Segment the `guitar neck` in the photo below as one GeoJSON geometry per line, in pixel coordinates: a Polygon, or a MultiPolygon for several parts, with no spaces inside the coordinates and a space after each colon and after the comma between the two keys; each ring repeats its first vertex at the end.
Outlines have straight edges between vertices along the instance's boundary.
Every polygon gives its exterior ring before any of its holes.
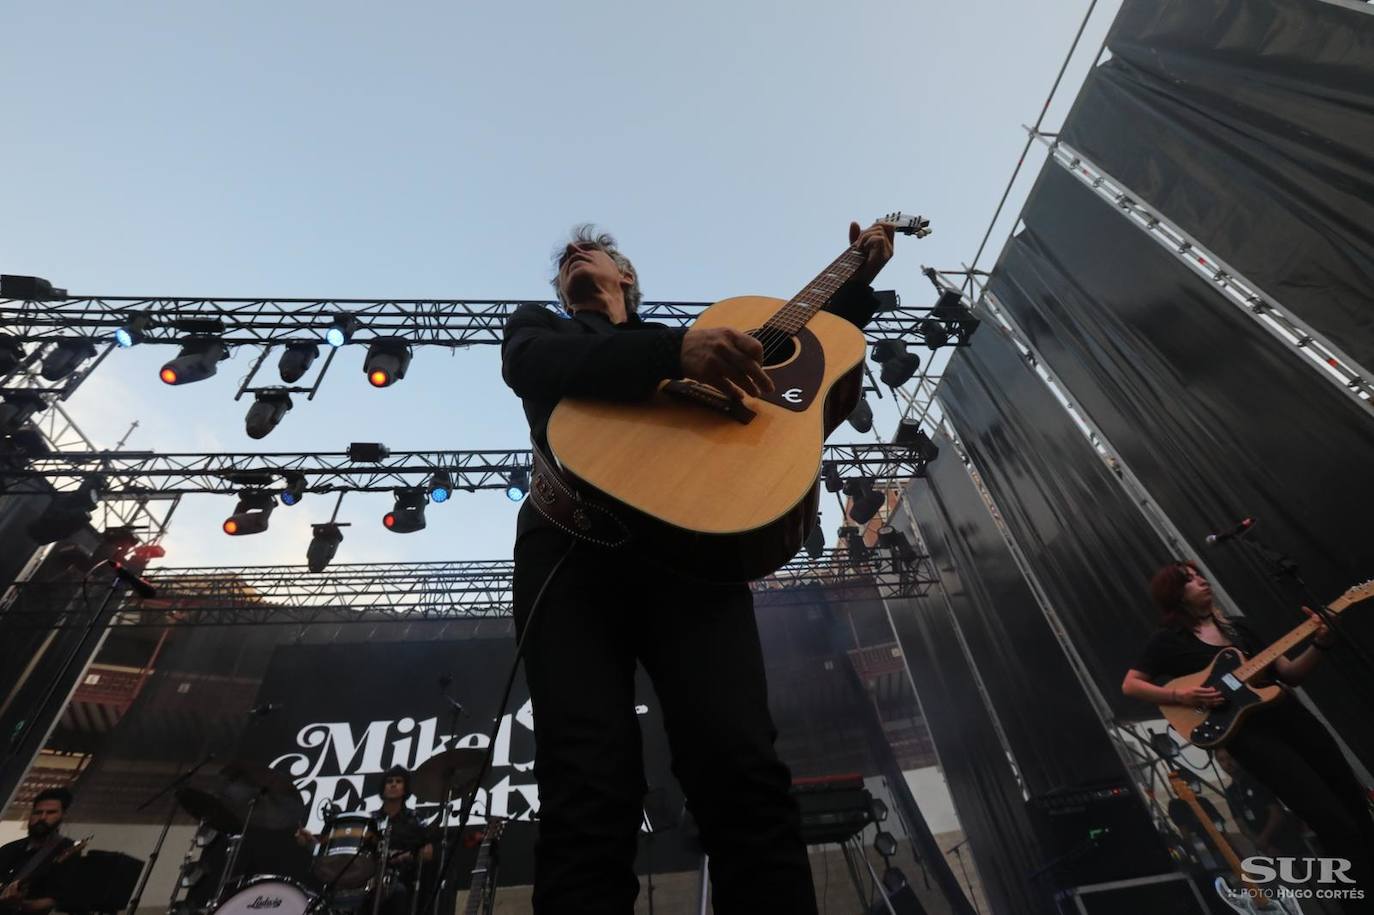
{"type": "Polygon", "coordinates": [[[1197,796],[1181,778],[1171,777],[1175,794],[1187,803],[1197,820],[1226,861],[1237,880],[1248,890],[1252,891],[1252,898],[1263,898],[1253,893],[1255,886],[1246,880],[1242,868],[1242,862],[1226,838],[1207,815],[1197,796]]]}
{"type": "Polygon", "coordinates": [[[490,871],[493,845],[499,838],[502,827],[499,823],[496,827],[490,827],[480,846],[472,874],[472,879],[466,904],[464,908],[464,915],[479,915],[490,879],[490,871]]]}
{"type": "Polygon", "coordinates": [[[837,290],[851,279],[863,262],[863,254],[852,245],[833,261],[769,319],[764,329],[781,332],[790,335],[797,333],[815,313],[823,309],[837,290]]]}
{"type": "MultiPolygon", "coordinates": [[[[1234,672],[1235,676],[1244,681],[1262,671],[1292,648],[1311,636],[1320,626],[1319,619],[1309,618],[1240,666],[1234,672]]],[[[1327,609],[1333,613],[1339,613],[1343,607],[1334,604],[1327,609]]]]}

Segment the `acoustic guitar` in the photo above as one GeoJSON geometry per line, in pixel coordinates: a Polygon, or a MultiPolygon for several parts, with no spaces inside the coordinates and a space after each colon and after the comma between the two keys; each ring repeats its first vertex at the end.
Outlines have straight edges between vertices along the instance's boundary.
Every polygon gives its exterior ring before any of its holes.
{"type": "MultiPolygon", "coordinates": [[[[1220,650],[1208,667],[1196,673],[1171,680],[1164,685],[1170,689],[1185,690],[1200,686],[1216,688],[1226,701],[1214,708],[1173,704],[1161,705],[1160,710],[1173,728],[1186,740],[1199,747],[1210,748],[1222,745],[1233,736],[1248,716],[1285,695],[1283,687],[1272,683],[1262,685],[1254,682],[1279,657],[1314,633],[1320,625],[1316,619],[1309,618],[1249,660],[1239,648],[1227,647],[1220,650]]],[[[1349,606],[1374,596],[1374,579],[1349,589],[1327,608],[1332,614],[1339,614],[1349,606]]]]}
{"type": "MultiPolygon", "coordinates": [[[[753,296],[730,298],[713,304],[695,320],[693,327],[730,327],[755,337],[764,347],[763,367],[776,387],[770,394],[736,400],[709,386],[687,380],[666,381],[650,399],[630,403],[563,398],[546,426],[550,448],[569,484],[611,511],[656,560],[692,577],[708,581],[750,581],[773,572],[795,555],[815,521],[823,440],[851,413],[859,398],[865,339],[854,325],[821,309],[863,263],[863,254],[852,245],[790,300],[753,296]]],[[[896,214],[878,220],[903,234],[925,237],[930,232],[928,220],[896,214]]]]}
{"type": "Polygon", "coordinates": [[[1197,797],[1178,770],[1169,771],[1169,780],[1175,795],[1189,806],[1197,820],[1227,863],[1243,891],[1237,891],[1221,876],[1216,877],[1213,886],[1220,899],[1241,915],[1258,915],[1265,912],[1274,915],[1302,915],[1298,902],[1289,897],[1268,897],[1245,877],[1241,860],[1225,836],[1208,816],[1197,797]]]}

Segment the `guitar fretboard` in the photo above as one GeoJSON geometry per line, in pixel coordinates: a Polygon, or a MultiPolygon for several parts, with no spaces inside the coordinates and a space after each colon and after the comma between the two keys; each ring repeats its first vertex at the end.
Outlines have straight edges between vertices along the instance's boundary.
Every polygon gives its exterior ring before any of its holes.
{"type": "Polygon", "coordinates": [[[863,261],[863,254],[852,246],[847,249],[769,319],[760,330],[777,332],[789,337],[799,331],[816,312],[824,308],[836,291],[852,277],[863,261]]]}

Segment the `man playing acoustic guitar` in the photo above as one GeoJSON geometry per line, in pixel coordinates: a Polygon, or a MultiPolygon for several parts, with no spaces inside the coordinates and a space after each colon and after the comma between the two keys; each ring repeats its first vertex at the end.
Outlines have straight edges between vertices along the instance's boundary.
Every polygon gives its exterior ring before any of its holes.
{"type": "MultiPolygon", "coordinates": [[[[571,535],[538,512],[539,468],[521,514],[515,543],[514,616],[524,647],[528,686],[533,705],[540,807],[533,907],[540,913],[632,912],[639,887],[633,869],[645,787],[634,691],[636,660],[645,666],[662,707],[676,775],[687,797],[709,858],[716,913],[767,912],[816,913],[816,901],[787,768],[777,757],[751,593],[747,584],[706,584],[669,573],[630,545],[613,550],[571,535]]],[[[685,332],[639,320],[639,278],[611,237],[583,228],[558,253],[555,289],[571,317],[560,317],[540,305],[523,306],[507,321],[502,349],[504,380],[521,397],[535,447],[547,449],[547,424],[563,397],[627,400],[647,399],[665,379],[691,378],[738,397],[772,391],[760,341],[735,329],[697,327],[685,332]]],[[[863,257],[862,267],[832,296],[828,310],[862,328],[878,305],[869,284],[892,254],[892,231],[877,225],[863,232],[853,223],[848,240],[863,257]]]]}
{"type": "MultiPolygon", "coordinates": [[[[1326,855],[1350,859],[1355,886],[1365,891],[1366,899],[1347,908],[1353,912],[1374,909],[1374,826],[1366,793],[1327,730],[1294,698],[1288,696],[1251,715],[1225,745],[1236,762],[1273,793],[1312,829],[1326,855]]],[[[1211,586],[1192,563],[1179,561],[1163,566],[1150,582],[1151,595],[1162,615],[1163,627],[1147,643],[1138,661],[1122,681],[1123,694],[1159,705],[1219,707],[1225,699],[1211,686],[1179,690],[1156,685],[1151,680],[1179,678],[1206,668],[1221,649],[1234,645],[1251,658],[1265,647],[1244,619],[1225,616],[1214,606],[1211,586]]],[[[1283,684],[1296,685],[1308,676],[1331,641],[1333,635],[1324,624],[1317,629],[1310,645],[1295,658],[1279,657],[1268,671],[1283,684]]]]}

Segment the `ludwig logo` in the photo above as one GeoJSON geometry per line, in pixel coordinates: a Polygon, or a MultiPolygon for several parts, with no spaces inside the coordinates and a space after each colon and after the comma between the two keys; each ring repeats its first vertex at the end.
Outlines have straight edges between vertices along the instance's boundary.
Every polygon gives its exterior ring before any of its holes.
{"type": "Polygon", "coordinates": [[[283,900],[279,897],[267,897],[259,895],[255,898],[253,902],[248,904],[246,908],[255,910],[260,909],[279,908],[282,904],[283,900]]]}

